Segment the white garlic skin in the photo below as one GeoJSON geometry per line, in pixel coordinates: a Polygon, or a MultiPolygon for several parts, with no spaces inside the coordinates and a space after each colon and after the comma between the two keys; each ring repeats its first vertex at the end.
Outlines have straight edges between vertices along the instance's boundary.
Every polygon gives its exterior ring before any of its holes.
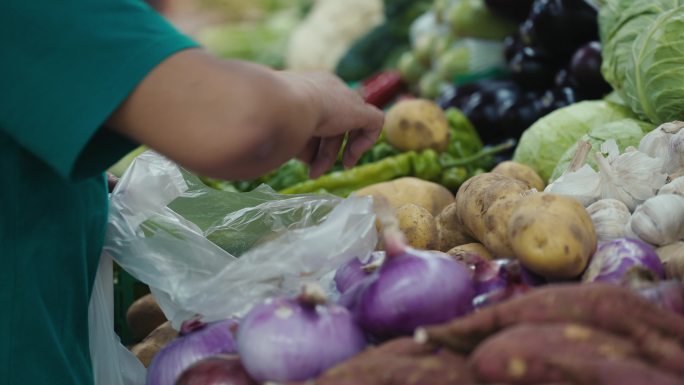
{"type": "Polygon", "coordinates": [[[662,262],[666,276],[666,279],[675,279],[684,280],[684,241],[678,241],[668,245],[657,248],[656,252],[662,262]]]}
{"type": "Polygon", "coordinates": [[[639,151],[643,152],[654,158],[659,158],[663,160],[662,172],[671,173],[684,166],[684,129],[684,122],[678,121],[673,121],[661,125],[643,137],[639,145],[639,151]]]}
{"type": "Polygon", "coordinates": [[[630,230],[637,236],[644,241],[659,246],[663,246],[684,239],[684,197],[679,195],[671,194],[662,194],[650,198],[636,208],[629,221],[630,230]]]}
{"type": "Polygon", "coordinates": [[[677,195],[684,196],[684,176],[677,178],[666,184],[658,190],[658,195],[673,194],[677,195]]]}
{"type": "Polygon", "coordinates": [[[603,242],[618,238],[626,237],[626,226],[631,218],[631,214],[628,207],[621,201],[614,199],[602,199],[593,203],[586,208],[591,218],[595,228],[598,242],[603,242]]]}

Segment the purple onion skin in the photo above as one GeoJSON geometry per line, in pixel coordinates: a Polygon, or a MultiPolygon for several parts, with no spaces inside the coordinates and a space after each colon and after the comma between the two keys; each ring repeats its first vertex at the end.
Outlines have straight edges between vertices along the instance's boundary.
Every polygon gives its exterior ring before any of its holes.
{"type": "Polygon", "coordinates": [[[287,298],[279,298],[267,301],[254,307],[241,322],[237,335],[238,351],[245,368],[252,378],[260,382],[269,381],[282,382],[307,380],[315,377],[327,369],[363,350],[367,344],[362,331],[354,321],[351,313],[344,307],[332,304],[328,305],[309,306],[301,304],[297,299],[287,298]]]}
{"type": "Polygon", "coordinates": [[[650,245],[638,239],[626,238],[620,238],[599,244],[597,250],[594,254],[582,278],[582,282],[603,282],[619,284],[623,283],[630,271],[636,268],[644,268],[650,270],[654,275],[655,279],[664,279],[664,268],[654,248],[650,245]]]}
{"type": "Polygon", "coordinates": [[[371,274],[362,268],[368,263],[371,263],[376,261],[384,256],[384,252],[373,252],[370,257],[367,263],[363,263],[359,258],[354,258],[339,268],[335,273],[334,280],[337,290],[341,293],[345,293],[350,288],[371,274]]]}
{"type": "Polygon", "coordinates": [[[182,372],[175,385],[259,385],[257,382],[250,378],[241,363],[237,355],[215,355],[201,360],[192,365],[182,372]]]}
{"type": "Polygon", "coordinates": [[[238,322],[231,319],[206,324],[193,320],[184,323],[179,337],[172,341],[156,354],[148,369],[146,383],[148,385],[174,385],[180,374],[191,365],[205,358],[219,354],[232,354],[236,352],[236,345],[233,330],[238,322]]]}
{"type": "Polygon", "coordinates": [[[417,327],[442,323],[470,312],[475,291],[474,284],[467,266],[450,258],[445,254],[437,252],[424,252],[408,249],[407,253],[398,256],[388,257],[380,268],[367,282],[354,309],[356,318],[363,329],[376,340],[384,340],[404,335],[411,335],[417,327]]]}

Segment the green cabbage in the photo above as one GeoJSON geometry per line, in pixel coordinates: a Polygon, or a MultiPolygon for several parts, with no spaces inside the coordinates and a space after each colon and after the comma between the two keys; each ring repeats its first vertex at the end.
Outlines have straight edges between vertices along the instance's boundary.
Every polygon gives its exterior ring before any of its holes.
{"type": "Polygon", "coordinates": [[[546,182],[550,178],[557,164],[567,149],[577,142],[581,137],[589,132],[593,128],[611,122],[627,118],[635,118],[630,110],[621,106],[601,100],[583,101],[554,111],[540,119],[524,132],[514,153],[513,160],[531,166],[546,182]]]}
{"type": "MultiPolygon", "coordinates": [[[[592,153],[600,150],[600,147],[606,140],[611,139],[615,140],[621,152],[627,147],[632,146],[637,147],[641,139],[649,132],[656,127],[652,124],[633,119],[627,118],[603,124],[590,130],[588,134],[584,135],[581,139],[589,142],[592,146],[592,153]]],[[[575,154],[577,147],[577,142],[567,149],[560,159],[551,177],[551,181],[556,179],[565,172],[575,154]]],[[[587,163],[596,168],[595,162],[592,155],[587,158],[587,163]]]]}
{"type": "Polygon", "coordinates": [[[648,1],[608,0],[599,12],[599,22],[603,53],[602,72],[605,78],[618,92],[632,110],[642,118],[658,124],[682,118],[684,114],[684,38],[684,0],[654,0],[648,1]]]}

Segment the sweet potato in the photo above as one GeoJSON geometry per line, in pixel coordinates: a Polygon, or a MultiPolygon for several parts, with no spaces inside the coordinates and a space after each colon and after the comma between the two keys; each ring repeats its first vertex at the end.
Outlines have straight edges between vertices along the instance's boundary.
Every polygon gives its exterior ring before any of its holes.
{"type": "Polygon", "coordinates": [[[299,385],[446,385],[473,385],[474,381],[469,371],[465,357],[442,349],[436,349],[415,343],[411,338],[402,338],[385,343],[378,347],[373,347],[330,369],[314,380],[308,381],[299,385]]]}
{"type": "Polygon", "coordinates": [[[453,257],[458,260],[466,260],[466,255],[477,255],[487,260],[491,260],[494,258],[489,251],[480,243],[475,242],[473,243],[469,243],[454,247],[446,252],[449,255],[453,257]]]}
{"type": "Polygon", "coordinates": [[[507,328],[483,341],[474,351],[470,358],[471,367],[479,380],[486,382],[498,381],[523,385],[537,384],[543,382],[568,380],[563,370],[550,366],[550,363],[568,357],[578,356],[598,360],[616,360],[630,358],[638,359],[639,353],[636,347],[629,339],[578,324],[567,323],[537,324],[521,324],[507,328]]]}
{"type": "Polygon", "coordinates": [[[457,246],[474,242],[474,239],[468,234],[466,229],[460,219],[455,201],[448,205],[439,213],[435,219],[438,236],[438,250],[445,252],[457,246]]]}
{"type": "Polygon", "coordinates": [[[575,199],[565,196],[542,192],[530,194],[519,200],[516,206],[508,219],[508,234],[515,257],[528,269],[548,279],[570,279],[579,276],[585,269],[597,246],[597,237],[591,218],[585,208],[575,199]]]}
{"type": "Polygon", "coordinates": [[[427,209],[414,204],[409,203],[401,206],[396,210],[396,216],[399,223],[399,227],[406,237],[409,246],[419,249],[430,250],[436,250],[438,246],[438,235],[437,226],[434,218],[427,209]]]}
{"type": "Polygon", "coordinates": [[[154,357],[154,355],[170,342],[178,336],[178,332],[172,328],[170,321],[167,321],[154,330],[141,342],[131,348],[131,352],[142,362],[145,367],[148,367],[154,357]]]}
{"type": "Polygon", "coordinates": [[[530,186],[523,182],[495,173],[483,173],[470,178],[460,187],[456,195],[456,207],[461,220],[467,230],[468,234],[480,242],[496,256],[505,257],[510,257],[512,252],[508,238],[507,222],[516,200],[521,199],[524,194],[530,190],[530,186]]]}
{"type": "Polygon", "coordinates": [[[396,209],[405,204],[412,203],[427,209],[431,215],[436,216],[449,204],[454,200],[453,194],[445,187],[436,183],[413,177],[403,177],[391,181],[378,183],[368,186],[356,191],[356,195],[365,196],[382,197],[386,199],[392,208],[396,209]]]}
{"type": "Polygon", "coordinates": [[[423,342],[429,342],[438,346],[446,346],[457,352],[468,352],[474,349],[477,344],[494,333],[507,327],[521,323],[573,322],[585,325],[612,333],[629,337],[635,344],[643,356],[659,366],[684,375],[684,317],[663,309],[636,294],[627,288],[605,283],[586,283],[584,284],[557,284],[544,286],[504,302],[484,308],[467,316],[456,319],[447,324],[425,328],[421,328],[416,331],[416,340],[423,342]]]}
{"type": "Polygon", "coordinates": [[[156,328],[166,321],[166,317],[157,303],[152,294],[146,294],[131,304],[126,313],[126,320],[135,341],[140,341],[152,332],[156,328]]]}
{"type": "Polygon", "coordinates": [[[545,184],[541,177],[537,174],[535,170],[524,164],[512,161],[505,161],[500,163],[492,169],[491,173],[497,173],[526,183],[532,188],[534,188],[538,191],[543,191],[545,187],[545,184]]]}
{"type": "Polygon", "coordinates": [[[659,370],[651,365],[635,359],[619,360],[595,360],[590,357],[574,356],[568,356],[550,360],[550,368],[563,371],[563,377],[571,380],[573,384],[588,385],[680,385],[684,383],[684,379],[667,372],[659,370]]]}

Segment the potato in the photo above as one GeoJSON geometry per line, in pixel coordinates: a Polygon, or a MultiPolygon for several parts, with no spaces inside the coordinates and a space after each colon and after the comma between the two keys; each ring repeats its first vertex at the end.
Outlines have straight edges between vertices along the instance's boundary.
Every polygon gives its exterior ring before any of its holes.
{"type": "MultiPolygon", "coordinates": [[[[485,235],[488,231],[488,227],[485,223],[485,214],[496,201],[522,197],[522,194],[529,190],[530,186],[526,183],[506,176],[489,172],[474,176],[461,185],[456,194],[456,210],[469,235],[481,242],[491,251],[490,245],[484,242],[485,235]]],[[[497,223],[506,223],[504,218],[498,218],[497,223]]]]}
{"type": "Polygon", "coordinates": [[[458,259],[465,259],[464,257],[472,254],[477,255],[487,260],[492,260],[493,258],[491,252],[484,247],[481,243],[473,242],[475,243],[469,243],[454,247],[446,252],[449,255],[458,259]]]}
{"type": "Polygon", "coordinates": [[[127,311],[126,317],[126,321],[131,331],[135,341],[140,341],[152,332],[156,328],[167,320],[164,314],[154,298],[151,294],[146,294],[131,304],[127,311]]]}
{"type": "Polygon", "coordinates": [[[170,321],[167,321],[154,330],[141,342],[131,348],[131,352],[142,362],[145,367],[148,367],[155,355],[159,351],[178,336],[178,332],[172,328],[170,321]]]}
{"type": "Polygon", "coordinates": [[[577,200],[565,196],[541,192],[529,195],[519,201],[508,222],[508,235],[515,255],[525,267],[536,273],[549,279],[568,279],[577,277],[584,271],[590,258],[596,249],[597,245],[597,239],[593,224],[587,211],[577,200]]]}
{"type": "Polygon", "coordinates": [[[481,241],[494,256],[502,258],[509,258],[514,257],[514,252],[508,234],[508,219],[522,198],[518,193],[513,195],[506,195],[506,199],[499,200],[492,204],[482,217],[483,218],[486,230],[481,236],[481,241]]]}
{"type": "Polygon", "coordinates": [[[439,152],[443,151],[447,148],[450,133],[449,124],[443,110],[433,101],[422,99],[413,99],[409,100],[402,100],[389,109],[386,115],[384,133],[388,143],[401,151],[433,149],[439,152]]]}
{"type": "Polygon", "coordinates": [[[446,188],[436,183],[427,181],[413,177],[404,177],[390,181],[378,183],[368,186],[356,191],[356,195],[365,196],[384,197],[395,210],[405,204],[412,203],[427,209],[431,215],[436,216],[449,204],[454,200],[453,194],[446,188]]]}
{"type": "Polygon", "coordinates": [[[436,250],[438,245],[438,237],[437,226],[434,218],[426,208],[410,203],[400,206],[396,211],[396,216],[399,222],[399,226],[406,237],[409,246],[419,249],[430,250],[436,250]]]}
{"type": "Polygon", "coordinates": [[[473,242],[473,238],[467,234],[467,231],[461,221],[457,210],[456,203],[452,202],[441,211],[435,219],[436,227],[438,235],[438,250],[445,252],[457,246],[473,242]]]}
{"type": "Polygon", "coordinates": [[[505,161],[498,164],[491,172],[503,175],[526,183],[530,186],[538,191],[543,191],[545,187],[545,184],[541,177],[537,174],[535,170],[524,164],[512,161],[505,161]]]}

